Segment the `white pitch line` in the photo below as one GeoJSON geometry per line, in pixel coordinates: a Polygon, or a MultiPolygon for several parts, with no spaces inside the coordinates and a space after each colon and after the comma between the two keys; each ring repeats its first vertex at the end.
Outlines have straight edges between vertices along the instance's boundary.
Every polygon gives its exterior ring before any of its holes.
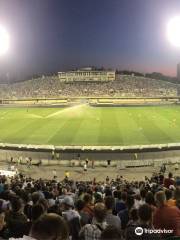
{"type": "Polygon", "coordinates": [[[72,112],[70,111],[75,110],[81,108],[86,105],[88,104],[80,104],[82,105],[78,105],[66,108],[62,110],[57,111],[54,113],[48,115],[44,118],[49,118],[59,115],[69,112],[72,112]]]}
{"type": "Polygon", "coordinates": [[[42,116],[34,114],[28,114],[28,116],[35,118],[44,118],[42,116]]]}

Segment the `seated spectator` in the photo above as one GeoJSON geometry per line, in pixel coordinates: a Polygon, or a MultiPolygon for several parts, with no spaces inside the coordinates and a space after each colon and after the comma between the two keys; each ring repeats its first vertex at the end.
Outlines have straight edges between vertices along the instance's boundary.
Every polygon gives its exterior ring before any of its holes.
{"type": "Polygon", "coordinates": [[[175,182],[173,178],[173,174],[171,172],[168,174],[168,178],[165,178],[164,181],[164,186],[165,188],[169,188],[170,186],[175,184],[175,182]]]}
{"type": "Polygon", "coordinates": [[[180,236],[180,210],[176,207],[170,207],[166,205],[166,200],[165,193],[162,191],[158,191],[155,196],[155,200],[157,205],[157,208],[154,214],[153,219],[153,224],[156,229],[162,229],[173,230],[172,234],[169,235],[174,236],[180,236]]]}
{"type": "Polygon", "coordinates": [[[112,214],[112,212],[114,208],[115,203],[115,199],[113,197],[109,196],[107,198],[106,196],[104,203],[105,201],[106,210],[107,210],[106,214],[106,218],[105,219],[108,225],[111,225],[117,228],[117,229],[121,229],[121,222],[119,217],[112,214]]]}
{"type": "Polygon", "coordinates": [[[98,240],[101,238],[101,234],[105,229],[107,226],[107,224],[105,220],[106,216],[106,209],[104,204],[102,203],[96,203],[94,209],[94,216],[92,224],[88,224],[83,227],[80,232],[79,237],[82,240],[98,240]]]}

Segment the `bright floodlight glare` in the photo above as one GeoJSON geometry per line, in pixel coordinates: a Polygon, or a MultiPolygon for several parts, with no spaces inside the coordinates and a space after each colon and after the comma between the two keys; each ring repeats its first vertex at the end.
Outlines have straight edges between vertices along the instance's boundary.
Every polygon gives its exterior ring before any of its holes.
{"type": "Polygon", "coordinates": [[[8,51],[9,47],[9,35],[7,31],[4,27],[0,25],[0,55],[3,55],[8,51]]]}
{"type": "Polygon", "coordinates": [[[168,38],[172,45],[177,46],[175,47],[180,47],[180,16],[177,16],[173,18],[169,21],[167,28],[167,32],[168,38]]]}

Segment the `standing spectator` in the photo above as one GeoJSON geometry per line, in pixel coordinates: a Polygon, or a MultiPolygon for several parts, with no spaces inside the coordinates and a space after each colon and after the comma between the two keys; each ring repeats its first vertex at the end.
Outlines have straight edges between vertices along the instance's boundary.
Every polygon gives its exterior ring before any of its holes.
{"type": "Polygon", "coordinates": [[[87,213],[90,219],[92,220],[92,219],[94,215],[94,208],[92,202],[92,196],[90,194],[86,193],[84,196],[83,200],[84,200],[85,205],[83,209],[83,212],[87,213]]]}
{"type": "Polygon", "coordinates": [[[165,190],[166,201],[166,205],[170,207],[172,206],[176,206],[176,199],[175,201],[172,197],[172,190],[168,189],[165,190]]]}
{"type": "Polygon", "coordinates": [[[175,182],[173,178],[173,174],[171,172],[168,174],[168,178],[165,178],[164,181],[164,186],[165,188],[169,188],[170,186],[175,184],[175,182]]]}
{"type": "Polygon", "coordinates": [[[105,219],[108,225],[110,225],[115,226],[117,229],[121,229],[121,222],[119,217],[112,214],[112,212],[114,208],[115,203],[115,199],[113,197],[109,196],[108,195],[105,199],[105,204],[107,212],[106,213],[106,217],[105,219]]]}
{"type": "Polygon", "coordinates": [[[79,235],[81,240],[98,240],[101,238],[101,234],[103,231],[107,226],[107,224],[105,220],[106,216],[106,212],[105,205],[102,203],[97,203],[94,208],[94,217],[93,222],[92,224],[88,224],[84,226],[81,230],[79,235]]]}
{"type": "Polygon", "coordinates": [[[75,240],[79,237],[78,236],[80,229],[80,217],[79,213],[75,210],[74,209],[74,202],[71,196],[66,196],[62,202],[63,204],[63,210],[62,215],[63,217],[66,221],[69,227],[71,239],[74,240],[75,240]]]}
{"type": "Polygon", "coordinates": [[[118,215],[121,221],[121,226],[122,230],[126,230],[125,229],[129,220],[129,214],[134,205],[134,197],[130,195],[127,196],[126,205],[126,209],[119,212],[118,215]]]}
{"type": "Polygon", "coordinates": [[[23,232],[26,230],[27,218],[24,214],[23,212],[23,208],[22,201],[21,199],[17,197],[13,197],[11,201],[11,209],[6,215],[5,221],[6,221],[8,229],[9,235],[9,237],[22,237],[27,232],[23,232]]]}
{"type": "Polygon", "coordinates": [[[139,221],[136,225],[127,228],[126,232],[126,236],[125,239],[128,240],[139,240],[137,239],[146,240],[154,240],[159,239],[159,235],[154,233],[150,234],[143,231],[142,235],[140,235],[140,236],[135,233],[136,228],[139,227],[143,229],[153,229],[152,224],[152,211],[151,207],[147,204],[142,204],[144,205],[141,205],[138,211],[139,221]]]}
{"type": "Polygon", "coordinates": [[[154,214],[153,219],[153,223],[155,228],[159,229],[164,229],[173,230],[173,233],[170,235],[176,236],[180,236],[180,210],[176,207],[170,207],[165,204],[166,201],[165,194],[163,191],[158,191],[155,196],[155,200],[157,205],[157,208],[154,214]]]}
{"type": "MultiPolygon", "coordinates": [[[[17,240],[68,240],[68,229],[66,224],[62,218],[56,214],[50,213],[52,214],[47,214],[43,215],[34,223],[32,227],[29,236],[31,237],[24,236],[24,237],[20,239],[18,238],[17,240]]],[[[9,239],[11,240],[15,240],[14,238],[9,239]]]]}

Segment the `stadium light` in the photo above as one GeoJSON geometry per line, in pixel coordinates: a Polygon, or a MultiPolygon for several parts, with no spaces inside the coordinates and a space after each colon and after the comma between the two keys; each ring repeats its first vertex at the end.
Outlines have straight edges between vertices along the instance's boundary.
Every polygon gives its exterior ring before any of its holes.
{"type": "Polygon", "coordinates": [[[9,49],[9,45],[10,41],[9,42],[10,38],[9,40],[9,35],[7,31],[4,27],[0,25],[0,56],[4,55],[8,50],[9,49]]]}
{"type": "Polygon", "coordinates": [[[180,47],[180,16],[177,16],[173,18],[168,22],[167,29],[167,35],[168,39],[172,45],[174,45],[176,47],[180,47]]]}

